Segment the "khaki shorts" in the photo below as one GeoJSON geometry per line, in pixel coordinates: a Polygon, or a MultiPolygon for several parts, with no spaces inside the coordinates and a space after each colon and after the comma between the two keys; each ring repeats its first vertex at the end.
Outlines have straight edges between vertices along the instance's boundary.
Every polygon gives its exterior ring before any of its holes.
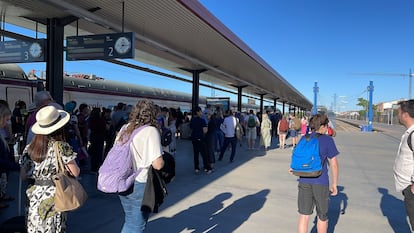
{"type": "Polygon", "coordinates": [[[249,139],[254,140],[257,138],[257,131],[256,127],[247,127],[246,132],[246,137],[249,141],[249,139]]]}

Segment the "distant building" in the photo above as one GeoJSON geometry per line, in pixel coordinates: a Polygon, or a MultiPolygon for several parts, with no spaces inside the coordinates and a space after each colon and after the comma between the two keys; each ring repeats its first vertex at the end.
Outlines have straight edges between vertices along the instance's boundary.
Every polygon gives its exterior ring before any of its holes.
{"type": "Polygon", "coordinates": [[[395,100],[387,102],[383,102],[376,104],[376,108],[378,115],[376,116],[377,120],[373,120],[381,123],[393,124],[397,124],[398,122],[398,117],[396,116],[397,112],[394,110],[398,107],[398,102],[406,100],[404,99],[398,99],[400,100],[395,100]]]}
{"type": "MultiPolygon", "coordinates": [[[[376,106],[377,112],[382,113],[386,113],[390,112],[393,108],[393,106],[396,106],[400,101],[404,101],[406,99],[398,99],[400,100],[395,100],[387,102],[383,102],[376,104],[376,106]]],[[[394,108],[395,110],[395,107],[394,108]]]]}

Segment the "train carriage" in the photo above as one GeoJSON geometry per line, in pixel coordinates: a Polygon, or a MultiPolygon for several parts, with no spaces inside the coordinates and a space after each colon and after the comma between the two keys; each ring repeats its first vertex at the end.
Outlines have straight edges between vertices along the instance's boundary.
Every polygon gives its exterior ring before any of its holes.
{"type": "MultiPolygon", "coordinates": [[[[160,106],[176,108],[180,107],[182,111],[190,111],[192,100],[191,94],[166,89],[156,88],[102,79],[97,79],[87,75],[82,75],[77,77],[64,76],[64,84],[63,103],[73,100],[79,103],[85,103],[91,106],[102,107],[110,107],[115,105],[119,102],[133,105],[140,99],[150,99],[160,106]]],[[[16,101],[21,100],[26,102],[27,104],[33,102],[34,95],[37,91],[44,90],[44,86],[45,80],[35,77],[28,77],[18,65],[12,64],[0,64],[0,99],[6,99],[12,109],[16,101]]],[[[259,106],[243,104],[243,110],[253,109],[257,111],[259,106]]],[[[206,105],[206,97],[201,96],[199,100],[200,107],[204,108],[206,105]]],[[[237,109],[237,101],[230,101],[231,109],[237,109]]]]}

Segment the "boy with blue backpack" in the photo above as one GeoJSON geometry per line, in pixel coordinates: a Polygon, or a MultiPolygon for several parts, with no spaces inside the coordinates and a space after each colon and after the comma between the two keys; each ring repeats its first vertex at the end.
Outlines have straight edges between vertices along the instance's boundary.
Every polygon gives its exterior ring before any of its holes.
{"type": "Polygon", "coordinates": [[[337,182],[339,174],[337,156],[339,152],[332,137],[326,135],[328,128],[329,121],[326,115],[317,114],[311,117],[309,125],[312,133],[302,138],[293,152],[290,172],[299,176],[298,195],[298,211],[300,215],[298,225],[298,233],[308,233],[308,223],[313,210],[316,205],[317,217],[317,233],[323,233],[327,232],[328,226],[328,215],[329,195],[333,196],[337,195],[337,182]],[[299,160],[306,160],[302,157],[313,157],[308,155],[315,152],[307,153],[307,146],[311,152],[315,147],[319,148],[319,155],[314,155],[320,157],[316,159],[320,164],[320,172],[315,172],[313,169],[299,168],[294,164],[307,163],[299,160]],[[332,182],[329,188],[328,163],[332,174],[332,182]],[[305,145],[302,148],[301,144],[305,145]],[[302,152],[299,152],[301,147],[302,152]]]}

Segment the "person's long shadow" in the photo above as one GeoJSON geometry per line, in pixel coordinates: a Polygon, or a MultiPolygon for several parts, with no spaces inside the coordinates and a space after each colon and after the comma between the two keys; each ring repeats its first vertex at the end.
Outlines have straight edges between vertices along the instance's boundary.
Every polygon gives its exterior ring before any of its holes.
{"type": "MultiPolygon", "coordinates": [[[[343,192],[344,188],[343,186],[337,186],[338,192],[339,193],[335,196],[331,196],[330,198],[328,214],[328,233],[331,233],[335,232],[335,228],[339,220],[340,216],[340,215],[344,215],[348,204],[348,199],[347,194],[343,192]]],[[[316,227],[317,221],[317,217],[315,217],[314,221],[314,225],[311,231],[311,233],[316,233],[317,231],[316,227]]]]}
{"type": "Polygon", "coordinates": [[[219,194],[209,201],[196,205],[192,206],[187,209],[182,211],[171,217],[163,217],[150,221],[147,226],[146,231],[151,232],[163,232],[167,230],[167,232],[232,232],[244,222],[248,219],[251,214],[262,208],[266,200],[266,196],[271,190],[267,189],[254,194],[246,196],[235,201],[224,209],[224,201],[230,198],[232,194],[227,192],[219,194]]]}
{"type": "Polygon", "coordinates": [[[242,224],[249,219],[251,215],[261,209],[266,201],[267,196],[270,192],[269,188],[254,194],[248,195],[235,201],[230,205],[212,217],[212,221],[214,225],[208,232],[233,232],[242,224]]]}
{"type": "Polygon", "coordinates": [[[389,224],[392,228],[394,232],[399,233],[411,232],[409,225],[406,219],[407,219],[404,203],[403,201],[393,196],[388,193],[388,189],[379,187],[378,190],[382,195],[380,205],[381,210],[383,214],[387,219],[389,224]]]}

